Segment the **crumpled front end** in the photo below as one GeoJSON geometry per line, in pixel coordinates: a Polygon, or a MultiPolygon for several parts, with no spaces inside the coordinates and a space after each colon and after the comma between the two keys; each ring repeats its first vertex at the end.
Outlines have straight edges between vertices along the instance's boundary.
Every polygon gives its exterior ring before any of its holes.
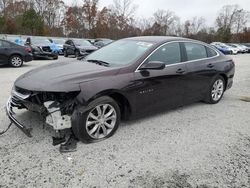
{"type": "Polygon", "coordinates": [[[43,92],[29,91],[18,87],[14,87],[12,91],[11,96],[8,100],[6,106],[6,111],[9,118],[12,122],[28,136],[31,137],[30,129],[18,121],[13,108],[22,109],[26,109],[30,111],[38,113],[44,117],[47,124],[53,127],[53,129],[57,131],[71,128],[71,116],[77,103],[76,98],[80,91],[61,93],[63,92],[43,92]]]}

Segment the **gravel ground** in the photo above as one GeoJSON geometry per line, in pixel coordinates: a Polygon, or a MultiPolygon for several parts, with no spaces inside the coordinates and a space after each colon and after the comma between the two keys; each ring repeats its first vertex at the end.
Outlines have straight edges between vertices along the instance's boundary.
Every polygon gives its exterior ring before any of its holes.
{"type": "MultiPolygon", "coordinates": [[[[250,103],[241,101],[240,96],[250,96],[250,54],[233,56],[236,63],[236,75],[233,88],[226,92],[223,100],[218,105],[210,105],[199,103],[134,121],[124,122],[113,137],[105,141],[93,144],[78,143],[78,152],[60,155],[58,147],[52,147],[51,130],[48,126],[44,128],[40,117],[30,112],[19,112],[19,118],[28,126],[33,127],[33,138],[28,138],[14,126],[4,135],[0,137],[0,187],[148,187],[185,187],[189,188],[232,187],[250,187],[250,103]]],[[[14,80],[20,75],[29,70],[42,65],[56,62],[48,61],[34,61],[18,69],[7,67],[0,67],[0,106],[4,105],[10,93],[14,80]]],[[[0,112],[0,129],[4,129],[8,125],[9,121],[1,107],[0,112]]],[[[57,61],[66,61],[63,57],[57,61]]]]}

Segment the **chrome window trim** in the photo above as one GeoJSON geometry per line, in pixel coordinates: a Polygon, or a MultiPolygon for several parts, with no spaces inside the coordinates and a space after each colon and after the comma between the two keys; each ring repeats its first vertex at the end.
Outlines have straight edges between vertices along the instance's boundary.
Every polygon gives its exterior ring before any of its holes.
{"type": "Polygon", "coordinates": [[[154,53],[159,49],[165,45],[173,43],[186,43],[186,42],[202,45],[206,47],[211,49],[211,50],[215,51],[217,55],[215,56],[204,58],[194,60],[186,61],[178,63],[171,64],[169,65],[165,65],[165,68],[171,66],[179,65],[188,63],[200,61],[205,60],[212,59],[220,56],[219,52],[215,49],[214,49],[207,44],[199,43],[201,42],[191,41],[169,41],[171,42],[167,42],[163,44],[158,47],[147,56],[137,68],[135,71],[136,72],[140,72],[140,68],[150,56],[154,53]]]}

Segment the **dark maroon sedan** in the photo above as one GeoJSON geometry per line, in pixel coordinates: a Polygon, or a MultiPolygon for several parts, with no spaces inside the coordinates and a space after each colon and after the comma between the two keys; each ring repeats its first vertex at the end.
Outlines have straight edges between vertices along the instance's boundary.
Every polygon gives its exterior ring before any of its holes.
{"type": "Polygon", "coordinates": [[[29,130],[23,125],[18,122],[12,111],[12,108],[26,109],[32,111],[37,112],[44,116],[46,123],[50,125],[57,131],[61,131],[67,129],[71,129],[76,137],[82,141],[92,142],[102,140],[111,136],[117,129],[121,119],[126,119],[158,110],[164,110],[199,101],[205,101],[206,103],[215,104],[221,100],[225,91],[232,87],[235,68],[233,60],[206,43],[183,38],[169,37],[138,37],[123,39],[115,42],[94,52],[81,61],[66,63],[51,64],[31,71],[23,75],[16,80],[11,96],[7,104],[7,110],[9,118],[25,133],[30,136],[29,130]]]}

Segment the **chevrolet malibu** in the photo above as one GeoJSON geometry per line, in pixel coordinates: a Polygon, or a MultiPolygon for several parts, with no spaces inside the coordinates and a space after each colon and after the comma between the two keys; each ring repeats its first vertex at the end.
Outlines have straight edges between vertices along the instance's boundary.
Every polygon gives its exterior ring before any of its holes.
{"type": "Polygon", "coordinates": [[[210,104],[216,104],[221,100],[225,91],[232,87],[235,68],[234,62],[231,58],[224,55],[216,49],[205,43],[189,39],[173,37],[134,37],[120,40],[100,49],[89,55],[82,61],[52,64],[35,69],[19,77],[15,82],[9,99],[6,107],[8,115],[11,121],[27,135],[31,136],[29,129],[18,121],[18,117],[14,113],[13,108],[24,109],[38,113],[43,116],[47,124],[51,126],[57,132],[67,129],[72,130],[75,137],[82,141],[87,142],[99,141],[107,138],[113,135],[117,129],[121,120],[144,115],[150,114],[159,110],[165,110],[185,105],[199,101],[203,101],[210,104]]]}

